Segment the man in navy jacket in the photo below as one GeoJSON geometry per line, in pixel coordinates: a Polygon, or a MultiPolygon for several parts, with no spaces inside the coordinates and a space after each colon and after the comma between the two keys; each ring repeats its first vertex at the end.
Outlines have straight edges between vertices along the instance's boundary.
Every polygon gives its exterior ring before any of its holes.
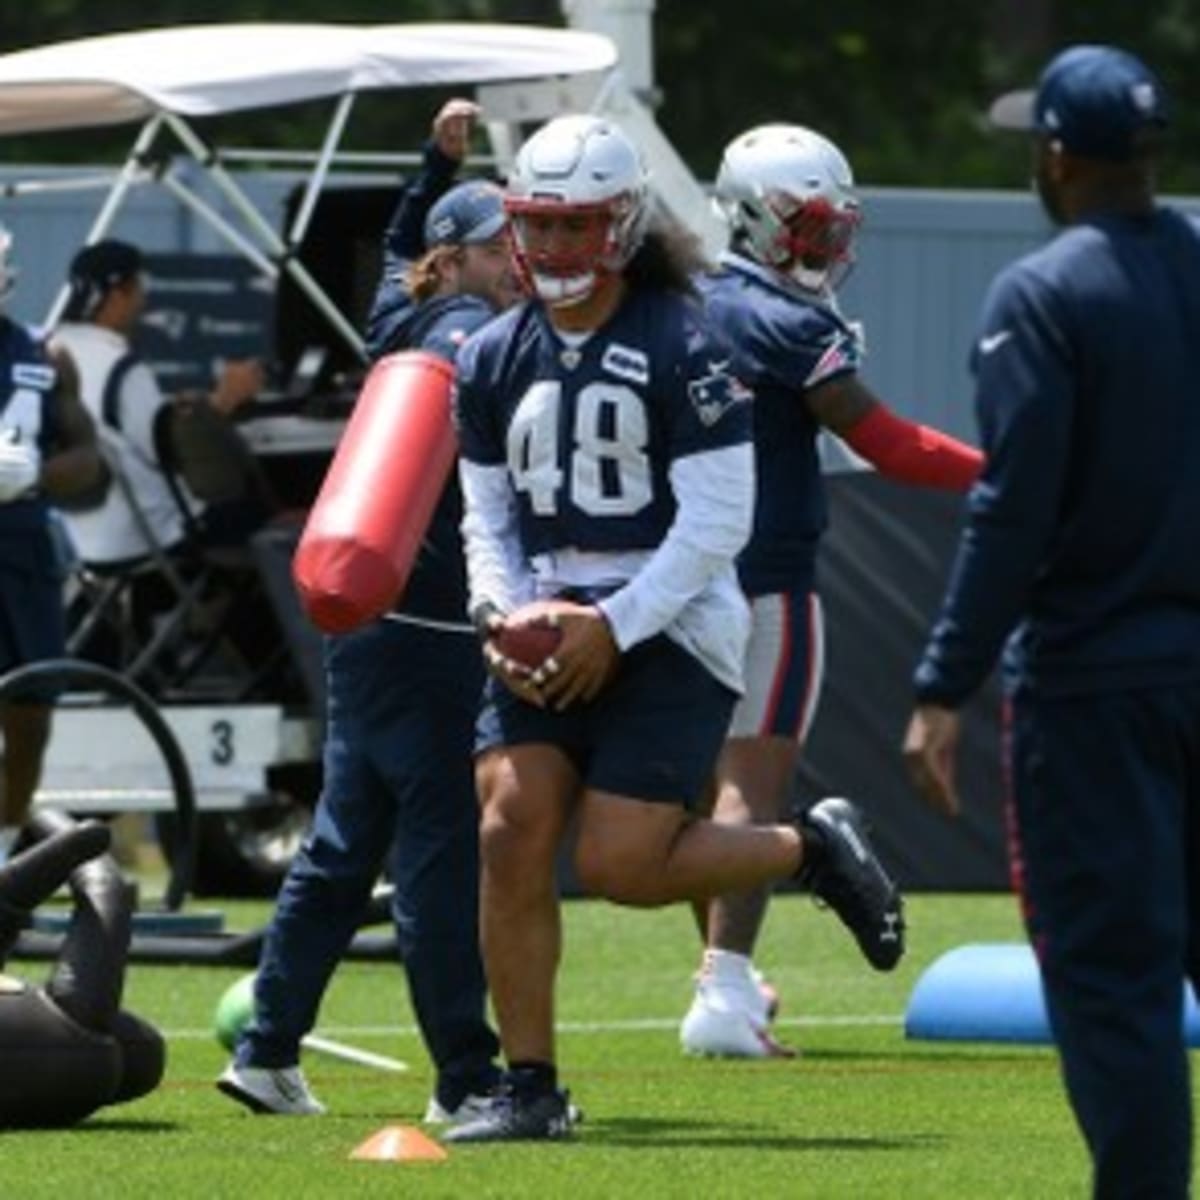
{"type": "Polygon", "coordinates": [[[1070,1099],[1094,1161],[1096,1196],[1185,1196],[1190,1183],[1191,1103],[1182,1021],[1183,981],[1200,979],[1200,470],[1200,235],[1192,220],[1154,201],[1154,167],[1167,110],[1160,84],[1144,63],[1112,47],[1076,45],[1051,60],[1035,94],[1012,94],[993,105],[994,123],[1034,130],[1037,189],[1050,216],[1066,228],[1052,242],[1003,271],[990,290],[974,355],[985,470],[975,489],[944,604],[914,678],[917,703],[905,746],[916,785],[935,807],[957,813],[954,765],[960,709],[1002,653],[1011,718],[1007,749],[1012,790],[1014,867],[1070,1099]]]}

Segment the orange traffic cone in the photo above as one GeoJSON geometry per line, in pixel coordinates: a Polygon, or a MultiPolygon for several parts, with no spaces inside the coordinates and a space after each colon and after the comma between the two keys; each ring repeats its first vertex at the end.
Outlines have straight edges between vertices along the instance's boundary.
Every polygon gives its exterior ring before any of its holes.
{"type": "Polygon", "coordinates": [[[391,1125],[383,1128],[372,1135],[353,1150],[349,1157],[353,1159],[380,1161],[442,1161],[448,1157],[448,1153],[441,1145],[419,1130],[411,1126],[391,1125]]]}

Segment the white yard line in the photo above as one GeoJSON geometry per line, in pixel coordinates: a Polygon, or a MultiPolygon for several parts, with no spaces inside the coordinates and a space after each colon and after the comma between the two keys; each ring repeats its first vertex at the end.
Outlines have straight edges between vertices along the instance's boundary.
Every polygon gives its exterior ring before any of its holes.
{"type": "MultiPolygon", "coordinates": [[[[663,1031],[678,1028],[681,1017],[664,1018],[637,1018],[591,1022],[560,1022],[557,1027],[559,1033],[588,1035],[620,1032],[663,1031]]],[[[773,1023],[779,1027],[855,1027],[902,1026],[904,1019],[903,1014],[864,1014],[860,1015],[845,1015],[781,1017],[773,1023]]],[[[418,1035],[415,1025],[330,1025],[320,1027],[319,1035],[343,1037],[377,1037],[418,1035]]],[[[182,1029],[163,1031],[163,1036],[170,1040],[206,1040],[215,1038],[213,1029],[182,1029]]]]}

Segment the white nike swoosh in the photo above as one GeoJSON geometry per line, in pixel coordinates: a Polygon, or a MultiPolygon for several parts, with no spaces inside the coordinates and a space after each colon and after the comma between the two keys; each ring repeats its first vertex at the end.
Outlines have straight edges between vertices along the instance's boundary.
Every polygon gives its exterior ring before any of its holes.
{"type": "Polygon", "coordinates": [[[987,355],[995,351],[1012,337],[1012,330],[1002,330],[994,334],[981,337],[979,341],[979,349],[982,354],[987,355]]]}

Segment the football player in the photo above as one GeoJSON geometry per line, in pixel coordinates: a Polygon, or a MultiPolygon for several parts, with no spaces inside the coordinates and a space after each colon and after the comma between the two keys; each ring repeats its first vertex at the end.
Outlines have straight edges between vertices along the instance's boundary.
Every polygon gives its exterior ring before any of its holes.
{"type": "Polygon", "coordinates": [[[585,890],[625,905],[654,906],[759,886],[800,874],[881,957],[894,953],[901,900],[867,845],[855,811],[842,800],[818,805],[803,825],[720,826],[696,816],[741,687],[749,614],[733,568],[752,526],[754,475],[749,394],[731,369],[728,351],[714,336],[689,282],[698,262],[689,242],[652,224],[645,172],[635,147],[617,125],[590,115],[551,120],[521,148],[506,190],[515,259],[532,297],[476,334],[460,354],[457,399],[470,601],[493,667],[478,726],[476,776],[482,807],[482,945],[508,1070],[489,1113],[446,1134],[454,1142],[560,1137],[570,1132],[567,1097],[557,1084],[553,988],[562,941],[554,865],[569,820],[578,820],[574,867],[585,890]],[[550,618],[562,631],[559,647],[539,665],[524,667],[496,652],[505,631],[550,618]]]}
{"type": "MultiPolygon", "coordinates": [[[[953,439],[895,416],[860,379],[862,335],[838,310],[835,287],[851,265],[861,214],[849,164],[835,145],[810,129],[770,124],[737,137],[724,151],[714,195],[731,231],[731,243],[716,272],[699,279],[710,320],[731,340],[733,370],[754,392],[755,455],[758,483],[753,533],[738,562],[740,581],[751,606],[752,626],[745,662],[745,686],[718,763],[714,817],[721,824],[742,827],[778,821],[788,809],[798,758],[816,708],[823,671],[822,613],[815,580],[816,547],[826,524],[826,503],[818,454],[818,433],[829,428],[889,479],[964,491],[980,470],[980,453],[953,439]]],[[[766,886],[724,895],[700,912],[705,950],[693,1001],[681,1027],[681,1043],[688,1052],[740,1058],[790,1054],[768,1031],[774,998],[753,968],[752,956],[771,890],[766,886]]]]}
{"type": "MultiPolygon", "coordinates": [[[[49,506],[96,488],[106,476],[91,420],[80,403],[76,364],[63,350],[48,350],[28,329],[2,311],[17,281],[11,232],[0,225],[0,668],[1,673],[38,659],[62,657],[65,652],[61,537],[49,506]]],[[[0,701],[4,748],[3,791],[0,795],[0,860],[7,853],[26,819],[40,777],[56,686],[40,681],[0,701]]]]}

